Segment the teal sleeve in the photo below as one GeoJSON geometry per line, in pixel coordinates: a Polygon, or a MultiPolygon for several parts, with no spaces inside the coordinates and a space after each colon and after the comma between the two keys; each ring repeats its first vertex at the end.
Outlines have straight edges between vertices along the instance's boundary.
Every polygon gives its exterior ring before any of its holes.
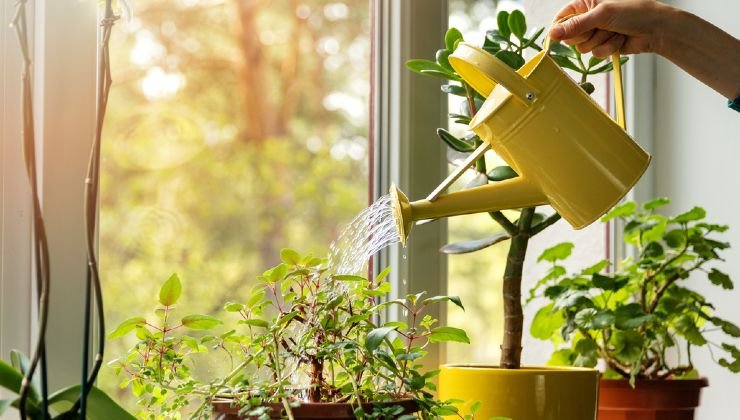
{"type": "Polygon", "coordinates": [[[735,110],[736,111],[740,112],[740,95],[733,100],[728,100],[728,107],[735,110]]]}

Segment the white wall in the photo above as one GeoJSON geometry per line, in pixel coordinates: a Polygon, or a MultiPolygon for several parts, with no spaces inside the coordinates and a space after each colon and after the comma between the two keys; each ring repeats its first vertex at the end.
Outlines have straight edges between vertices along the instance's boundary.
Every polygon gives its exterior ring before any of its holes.
{"type": "MultiPolygon", "coordinates": [[[[732,226],[726,237],[734,247],[724,253],[727,262],[721,267],[736,281],[736,290],[728,292],[712,285],[701,275],[689,281],[717,306],[718,315],[740,324],[740,244],[740,174],[738,166],[740,159],[740,114],[727,108],[726,99],[683,72],[667,60],[658,57],[656,67],[655,90],[655,149],[653,165],[655,169],[654,194],[669,196],[673,202],[669,211],[678,212],[698,204],[705,208],[711,220],[732,226]]],[[[740,411],[740,375],[734,375],[715,365],[707,351],[696,351],[695,364],[702,374],[709,378],[710,386],[702,395],[702,403],[697,416],[698,420],[729,419],[740,411]]],[[[682,0],[671,2],[676,6],[689,10],[729,32],[736,37],[740,37],[738,22],[740,15],[740,1],[710,0],[696,1],[682,0]]]]}

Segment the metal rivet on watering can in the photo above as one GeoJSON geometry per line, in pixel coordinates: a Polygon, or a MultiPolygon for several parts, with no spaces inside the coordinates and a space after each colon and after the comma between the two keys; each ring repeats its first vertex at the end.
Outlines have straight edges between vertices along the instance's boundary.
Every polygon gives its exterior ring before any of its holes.
{"type": "Polygon", "coordinates": [[[535,94],[531,92],[527,92],[525,96],[527,100],[532,101],[536,98],[535,94]]]}

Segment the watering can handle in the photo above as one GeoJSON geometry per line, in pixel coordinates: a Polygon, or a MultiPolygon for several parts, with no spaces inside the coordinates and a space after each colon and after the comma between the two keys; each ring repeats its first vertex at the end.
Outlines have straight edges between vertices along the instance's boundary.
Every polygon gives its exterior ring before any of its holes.
{"type": "MultiPolygon", "coordinates": [[[[532,103],[536,100],[539,93],[526,79],[503,62],[481,48],[462,42],[449,57],[449,62],[466,83],[486,98],[489,95],[497,83],[500,84],[521,101],[527,105],[532,103]]],[[[614,66],[614,87],[616,110],[616,120],[619,126],[624,130],[626,129],[620,57],[619,53],[614,53],[611,58],[614,66]]],[[[543,48],[549,52],[551,41],[548,35],[544,40],[543,48]]],[[[565,20],[573,16],[567,16],[558,22],[565,20]]]]}
{"type": "Polygon", "coordinates": [[[535,100],[538,92],[519,74],[502,61],[484,50],[462,41],[449,57],[449,62],[465,82],[486,98],[489,95],[497,83],[503,86],[516,97],[526,103],[530,103],[535,100]]]}
{"type": "MultiPolygon", "coordinates": [[[[611,55],[611,59],[613,64],[613,72],[616,115],[616,122],[622,129],[626,131],[626,121],[624,105],[623,84],[621,70],[621,58],[619,52],[616,52],[611,55]]],[[[548,34],[545,38],[543,44],[543,48],[549,52],[551,45],[551,39],[548,34]]],[[[557,24],[561,23],[577,15],[575,14],[571,14],[557,20],[553,23],[557,24]]]]}

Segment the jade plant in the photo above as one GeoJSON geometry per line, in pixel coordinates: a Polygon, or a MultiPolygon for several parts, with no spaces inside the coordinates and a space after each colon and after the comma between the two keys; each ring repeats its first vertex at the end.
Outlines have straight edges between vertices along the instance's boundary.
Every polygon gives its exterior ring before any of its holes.
{"type": "Polygon", "coordinates": [[[606,259],[569,275],[562,263],[571,253],[574,244],[562,243],[544,251],[538,260],[550,263],[550,270],[532,291],[532,296],[544,297],[547,304],[538,310],[531,327],[532,336],[551,341],[560,349],[553,353],[550,364],[594,367],[600,359],[606,369],[605,378],[616,378],[657,380],[696,376],[691,352],[694,347],[708,346],[717,363],[733,372],[740,372],[740,351],[731,339],[740,337],[740,327],[716,315],[714,305],[686,282],[690,277],[700,280],[703,276],[709,283],[726,290],[733,289],[733,281],[714,264],[722,261],[721,252],[731,246],[720,237],[729,227],[706,222],[706,211],[699,206],[671,218],[654,211],[670,202],[664,198],[658,198],[639,205],[632,201],[616,207],[603,218],[604,223],[616,218],[624,225],[624,242],[635,249],[634,257],[628,257],[613,271],[606,259]],[[717,343],[713,332],[722,333],[727,340],[717,343]]]}
{"type": "Polygon", "coordinates": [[[422,373],[422,360],[430,343],[454,341],[468,343],[465,331],[453,327],[436,325],[438,321],[424,312],[431,305],[449,301],[464,309],[458,297],[452,296],[426,297],[423,292],[400,299],[381,301],[392,288],[386,280],[388,268],[372,280],[357,276],[333,274],[324,260],[285,249],[281,253],[282,262],[261,275],[248,295],[224,305],[225,321],[206,315],[177,315],[175,307],[183,287],[175,274],[161,286],[158,305],[152,318],[136,317],[124,321],[108,338],[116,338],[135,333],[138,340],[126,357],[110,363],[125,379],[121,386],[131,388],[141,407],[140,416],[178,415],[184,410],[191,410],[193,418],[209,418],[214,402],[225,401],[239,408],[241,414],[251,418],[267,418],[278,415],[292,418],[292,410],[302,403],[339,402],[350,403],[357,418],[415,418],[393,403],[409,399],[423,419],[455,413],[455,408],[433,398],[435,371],[422,373]],[[210,357],[230,360],[230,366],[225,374],[209,379],[197,378],[195,366],[209,363],[210,357]],[[408,316],[408,322],[382,321],[384,309],[390,306],[400,307],[408,316]]]}
{"type": "MultiPolygon", "coordinates": [[[[501,228],[503,232],[471,241],[445,245],[441,251],[448,254],[458,254],[478,251],[499,243],[508,242],[509,249],[503,280],[504,312],[504,336],[502,344],[500,366],[506,368],[519,368],[521,362],[523,319],[521,292],[523,265],[530,239],[561,219],[558,213],[547,215],[536,211],[535,207],[519,209],[519,219],[512,220],[500,211],[489,213],[492,222],[501,228]]],[[[455,123],[467,126],[485,99],[462,79],[449,63],[448,58],[463,40],[463,36],[457,28],[450,28],[445,35],[445,47],[437,51],[435,60],[414,59],[407,62],[407,67],[412,71],[425,75],[438,77],[448,81],[440,87],[443,93],[464,98],[458,113],[448,114],[455,123]]],[[[526,18],[520,10],[509,13],[504,10],[497,15],[497,28],[487,32],[481,48],[514,69],[518,69],[525,63],[524,54],[530,51],[542,51],[542,46],[540,41],[544,28],[536,28],[528,32],[526,18]]],[[[589,94],[593,93],[594,87],[588,80],[589,76],[610,71],[613,65],[600,58],[583,56],[574,48],[553,41],[550,47],[550,56],[562,67],[579,74],[579,85],[589,94]]],[[[508,165],[488,168],[484,156],[475,163],[473,180],[480,180],[470,186],[501,181],[518,176],[508,165]]],[[[469,155],[482,144],[482,140],[472,133],[460,138],[443,128],[437,128],[437,135],[453,151],[469,155]]]]}

